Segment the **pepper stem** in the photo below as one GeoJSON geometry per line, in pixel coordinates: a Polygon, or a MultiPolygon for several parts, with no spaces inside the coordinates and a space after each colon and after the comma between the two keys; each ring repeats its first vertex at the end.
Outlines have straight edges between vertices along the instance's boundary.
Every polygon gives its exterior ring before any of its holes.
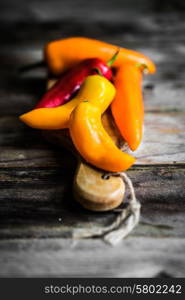
{"type": "Polygon", "coordinates": [[[109,67],[112,66],[112,65],[115,61],[116,60],[118,55],[120,51],[120,48],[118,48],[116,52],[107,63],[108,68],[109,67]]]}
{"type": "Polygon", "coordinates": [[[148,68],[146,64],[142,63],[137,63],[135,66],[137,67],[143,72],[147,74],[148,72],[148,68]]]}

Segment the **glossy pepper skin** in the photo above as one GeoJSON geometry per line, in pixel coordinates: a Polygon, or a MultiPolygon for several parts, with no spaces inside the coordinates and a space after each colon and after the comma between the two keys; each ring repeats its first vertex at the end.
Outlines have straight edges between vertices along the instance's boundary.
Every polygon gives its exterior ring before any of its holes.
{"type": "Polygon", "coordinates": [[[111,104],[111,110],[116,124],[121,134],[128,144],[131,150],[133,151],[137,149],[142,139],[143,127],[144,111],[144,107],[142,93],[142,70],[138,67],[128,63],[125,63],[122,67],[118,69],[116,74],[114,82],[117,90],[116,96],[111,104]]]}
{"type": "Polygon", "coordinates": [[[74,98],[64,105],[53,108],[41,108],[35,109],[31,111],[20,116],[20,120],[27,124],[29,126],[34,128],[43,129],[59,129],[68,128],[70,115],[74,108],[81,102],[88,99],[88,101],[100,107],[102,112],[105,111],[113,99],[115,95],[115,89],[113,85],[109,80],[102,76],[98,75],[91,75],[86,78],[81,87],[78,93],[75,98],[74,98]]]}
{"type": "Polygon", "coordinates": [[[83,61],[70,70],[59,79],[58,80],[52,88],[47,91],[43,97],[38,103],[35,108],[37,108],[48,107],[46,108],[55,107],[61,105],[67,102],[76,91],[78,91],[84,80],[88,75],[94,74],[98,73],[94,70],[98,69],[100,73],[108,79],[110,80],[112,76],[112,72],[110,67],[108,67],[104,61],[98,58],[90,58],[92,59],[87,59],[83,61]]]}
{"type": "MultiPolygon", "coordinates": [[[[68,69],[73,67],[81,61],[85,59],[90,58],[97,57],[106,61],[112,56],[113,56],[118,47],[114,45],[97,40],[81,37],[72,37],[70,38],[53,41],[49,43],[45,46],[44,53],[45,59],[52,74],[57,76],[68,69]]],[[[146,65],[149,73],[154,73],[156,69],[154,63],[150,59],[139,52],[123,48],[120,48],[119,54],[114,64],[116,68],[120,67],[125,61],[130,62],[134,64],[138,63],[146,65]]]]}
{"type": "Polygon", "coordinates": [[[103,127],[101,120],[101,116],[102,112],[100,106],[91,103],[87,101],[80,103],[74,110],[71,115],[69,125],[70,134],[73,142],[75,146],[81,155],[86,161],[99,168],[112,172],[118,172],[123,171],[129,168],[135,161],[133,157],[128,154],[124,153],[118,149],[112,140],[103,127]]]}

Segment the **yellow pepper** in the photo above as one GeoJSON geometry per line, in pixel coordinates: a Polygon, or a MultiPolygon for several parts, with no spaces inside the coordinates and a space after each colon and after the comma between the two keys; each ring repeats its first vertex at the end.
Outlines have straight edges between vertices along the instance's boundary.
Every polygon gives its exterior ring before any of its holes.
{"type": "Polygon", "coordinates": [[[71,115],[69,125],[70,134],[73,142],[75,146],[81,155],[86,161],[99,168],[109,171],[114,172],[118,172],[123,171],[129,168],[135,161],[133,157],[126,153],[124,153],[118,149],[112,140],[103,127],[101,120],[101,116],[102,112],[100,106],[91,103],[87,101],[83,101],[74,110],[71,115]]]}
{"type": "Polygon", "coordinates": [[[82,85],[80,90],[76,97],[64,105],[53,108],[43,108],[35,109],[31,111],[20,116],[21,121],[22,121],[31,127],[41,129],[59,129],[68,128],[70,115],[74,108],[81,102],[85,100],[89,101],[95,105],[99,106],[102,112],[106,110],[110,103],[113,99],[115,95],[115,89],[111,82],[104,77],[99,75],[92,75],[87,77],[82,85]]]}
{"type": "Polygon", "coordinates": [[[107,108],[115,96],[115,89],[111,82],[106,79],[106,78],[99,75],[91,75],[86,78],[77,96],[66,104],[55,108],[45,108],[35,109],[21,116],[20,119],[28,125],[35,128],[44,129],[56,129],[69,128],[71,137],[75,146],[84,159],[88,162],[97,167],[108,171],[115,172],[123,171],[129,168],[134,163],[135,159],[131,156],[118,149],[103,127],[101,120],[101,115],[107,108]]]}

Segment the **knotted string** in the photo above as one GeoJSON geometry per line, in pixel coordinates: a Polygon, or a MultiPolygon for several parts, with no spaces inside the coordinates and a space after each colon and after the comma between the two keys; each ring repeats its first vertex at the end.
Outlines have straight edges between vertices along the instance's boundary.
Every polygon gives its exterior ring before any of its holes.
{"type": "Polygon", "coordinates": [[[120,213],[117,217],[115,221],[111,224],[114,229],[111,230],[106,233],[105,234],[103,240],[112,245],[116,245],[117,244],[131,232],[138,223],[139,222],[140,214],[140,208],[141,206],[139,202],[136,198],[134,188],[131,179],[123,172],[119,172],[121,173],[111,173],[106,175],[116,176],[120,176],[129,188],[131,197],[130,199],[127,207],[122,209],[120,213]]]}

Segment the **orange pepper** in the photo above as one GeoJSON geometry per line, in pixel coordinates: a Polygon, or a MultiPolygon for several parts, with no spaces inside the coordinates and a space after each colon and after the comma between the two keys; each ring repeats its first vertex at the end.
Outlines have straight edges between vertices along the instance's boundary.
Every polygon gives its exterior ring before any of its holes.
{"type": "MultiPolygon", "coordinates": [[[[114,55],[116,51],[119,47],[108,43],[103,42],[98,40],[80,37],[70,37],[72,38],[63,39],[50,42],[45,47],[44,51],[45,59],[51,72],[52,73],[57,76],[58,75],[77,64],[82,60],[88,58],[92,58],[97,57],[107,61],[114,55]]],[[[156,68],[153,62],[149,58],[138,52],[120,47],[120,51],[118,56],[114,63],[114,65],[116,68],[121,66],[125,61],[129,61],[135,64],[138,63],[146,65],[149,73],[154,73],[156,68]]]]}
{"type": "Polygon", "coordinates": [[[143,125],[144,113],[144,106],[143,101],[141,83],[142,85],[142,71],[139,66],[135,66],[129,63],[125,63],[122,67],[118,69],[116,74],[114,83],[117,90],[116,96],[111,104],[111,108],[113,116],[121,134],[124,138],[128,144],[132,151],[136,150],[140,143],[142,138],[143,125]]]}
{"type": "Polygon", "coordinates": [[[73,111],[70,117],[69,126],[70,134],[73,142],[75,146],[84,159],[88,162],[97,167],[108,171],[115,172],[125,171],[127,169],[135,162],[135,158],[128,154],[121,151],[114,143],[103,127],[101,120],[102,111],[100,106],[95,104],[85,101],[77,105],[77,106],[73,111]]]}
{"type": "MultiPolygon", "coordinates": [[[[138,52],[128,49],[120,48],[119,53],[114,63],[114,67],[116,68],[116,75],[114,81],[117,91],[116,97],[112,104],[112,112],[116,123],[123,137],[133,151],[136,150],[140,143],[142,138],[142,132],[144,113],[141,85],[142,76],[140,68],[135,65],[145,65],[148,73],[154,73],[156,69],[154,63],[149,58],[138,52]]],[[[50,70],[53,74],[58,75],[67,69],[72,67],[80,61],[87,58],[98,57],[107,61],[113,55],[118,47],[107,43],[96,40],[80,37],[73,37],[65,39],[51,42],[46,45],[45,50],[45,57],[50,70]]]]}

